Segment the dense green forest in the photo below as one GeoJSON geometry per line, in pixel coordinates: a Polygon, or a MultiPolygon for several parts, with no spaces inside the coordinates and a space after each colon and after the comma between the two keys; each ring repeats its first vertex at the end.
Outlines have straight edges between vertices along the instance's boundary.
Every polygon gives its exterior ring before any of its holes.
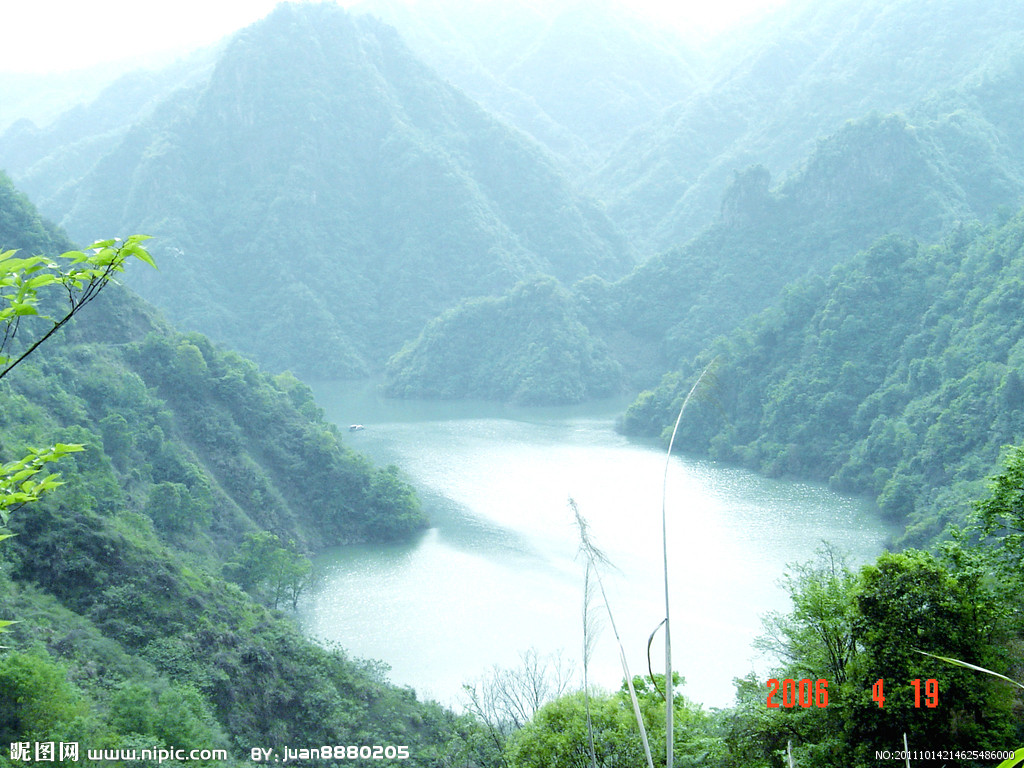
{"type": "MultiPolygon", "coordinates": [[[[414,764],[433,764],[431,756],[463,748],[474,724],[387,683],[381,665],[312,644],[273,605],[283,606],[309,583],[308,553],[327,546],[354,541],[383,541],[413,537],[426,524],[415,496],[394,468],[377,469],[344,446],[335,427],[325,422],[308,389],[290,374],[271,377],[234,353],[219,350],[199,334],[177,334],[149,307],[116,285],[111,287],[0,383],[0,459],[19,459],[30,447],[59,442],[84,444],[85,450],[59,461],[63,484],[43,500],[11,512],[8,537],[0,547],[0,593],[4,621],[17,620],[3,636],[7,651],[0,659],[0,728],[7,766],[6,744],[23,741],[76,741],[95,749],[185,746],[227,749],[231,763],[246,764],[252,744],[408,743],[415,752],[414,764]]],[[[53,256],[71,247],[61,233],[38,218],[28,201],[3,178],[0,182],[0,243],[53,256]]]]}
{"type": "MultiPolygon", "coordinates": [[[[811,155],[785,181],[773,187],[769,170],[758,164],[736,174],[722,198],[718,220],[686,244],[650,258],[620,280],[611,282],[592,276],[573,285],[574,313],[589,335],[607,347],[612,358],[629,373],[632,386],[650,386],[670,367],[703,351],[717,336],[730,332],[750,316],[772,304],[787,285],[809,274],[823,276],[887,233],[898,233],[928,242],[967,222],[1007,216],[1006,200],[1015,200],[1024,186],[1024,173],[997,158],[1010,152],[1008,140],[984,141],[987,131],[958,112],[937,107],[940,118],[914,126],[901,116],[873,114],[847,124],[834,134],[820,140],[811,155]],[[979,175],[977,168],[997,167],[998,171],[979,175]]],[[[458,326],[438,318],[425,335],[470,350],[486,347],[480,326],[468,323],[458,326]]],[[[424,395],[463,391],[454,379],[468,374],[458,366],[419,374],[436,382],[430,386],[392,387],[391,393],[424,395]],[[453,380],[441,382],[446,369],[453,380]]],[[[1002,103],[1002,113],[1021,107],[1014,79],[1008,76],[985,86],[989,103],[1002,103]]],[[[487,386],[475,385],[475,393],[508,400],[507,373],[501,366],[480,366],[478,376],[492,376],[487,386]]],[[[490,345],[504,349],[512,339],[492,332],[490,345]]],[[[551,322],[545,332],[553,340],[559,334],[551,322]]],[[[593,388],[592,395],[611,390],[613,379],[603,388],[593,388]]]]}
{"type": "MultiPolygon", "coordinates": [[[[823,277],[808,279],[791,286],[779,303],[711,347],[694,362],[695,367],[718,357],[716,408],[706,408],[685,422],[679,437],[685,449],[752,466],[769,474],[820,478],[846,490],[876,495],[882,511],[907,525],[909,540],[922,544],[941,532],[944,522],[964,517],[964,501],[979,494],[979,481],[996,466],[1002,445],[1021,442],[1022,386],[1020,380],[1021,301],[1019,276],[1024,263],[1024,217],[1019,215],[1001,227],[985,230],[960,228],[939,245],[928,247],[895,236],[884,239],[823,277]]],[[[624,416],[624,429],[638,433],[660,432],[672,423],[693,368],[668,375],[657,389],[643,393],[624,416]]]]}
{"type": "Polygon", "coordinates": [[[940,130],[934,126],[914,127],[898,116],[874,114],[847,124],[835,134],[821,140],[803,165],[784,182],[772,189],[770,172],[759,164],[736,174],[723,196],[718,221],[688,243],[647,260],[626,277],[611,284],[591,279],[577,286],[584,300],[581,315],[593,333],[608,340],[617,356],[624,359],[645,349],[651,360],[646,369],[633,368],[638,383],[703,350],[717,336],[729,332],[751,314],[772,304],[787,285],[809,273],[824,275],[884,234],[896,232],[929,241],[961,222],[996,216],[999,201],[1015,198],[998,192],[1019,186],[1021,177],[1013,176],[1013,187],[992,175],[988,193],[970,197],[963,191],[974,177],[970,169],[986,160],[980,149],[973,162],[964,157],[967,148],[945,145],[940,130]],[[952,167],[955,156],[961,167],[952,167]]]}

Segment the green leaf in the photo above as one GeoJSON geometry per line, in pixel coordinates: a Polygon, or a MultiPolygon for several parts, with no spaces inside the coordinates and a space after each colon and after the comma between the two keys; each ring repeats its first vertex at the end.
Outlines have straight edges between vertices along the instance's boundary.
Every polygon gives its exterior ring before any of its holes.
{"type": "Polygon", "coordinates": [[[38,275],[27,281],[25,285],[29,288],[34,290],[47,285],[57,282],[58,280],[56,276],[47,272],[46,274],[38,275]]]}

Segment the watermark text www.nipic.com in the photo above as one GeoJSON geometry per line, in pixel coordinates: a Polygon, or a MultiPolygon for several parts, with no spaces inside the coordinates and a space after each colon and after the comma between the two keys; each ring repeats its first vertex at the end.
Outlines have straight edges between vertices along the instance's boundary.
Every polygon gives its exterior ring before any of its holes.
{"type": "Polygon", "coordinates": [[[217,749],[196,749],[188,750],[171,747],[154,747],[150,749],[125,748],[117,749],[80,749],[79,742],[11,742],[10,747],[10,761],[18,763],[33,763],[78,762],[84,753],[85,758],[94,761],[142,761],[152,764],[159,764],[173,760],[180,762],[228,760],[227,750],[217,749]]]}

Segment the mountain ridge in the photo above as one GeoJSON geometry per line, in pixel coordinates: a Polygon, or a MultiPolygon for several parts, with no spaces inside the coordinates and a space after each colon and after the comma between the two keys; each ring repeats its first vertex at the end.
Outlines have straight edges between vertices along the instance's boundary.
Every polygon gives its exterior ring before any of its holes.
{"type": "Polygon", "coordinates": [[[614,277],[633,263],[629,247],[597,205],[577,196],[537,144],[494,119],[416,60],[389,26],[326,6],[284,6],[231,40],[206,85],[162,102],[151,119],[138,124],[85,177],[58,193],[63,224],[78,238],[101,222],[157,236],[162,263],[175,266],[165,275],[129,274],[129,283],[187,327],[200,329],[275,368],[329,376],[364,374],[378,367],[431,317],[463,298],[500,293],[528,275],[547,273],[570,281],[594,272],[614,277]],[[127,178],[124,197],[105,194],[127,178]]]}

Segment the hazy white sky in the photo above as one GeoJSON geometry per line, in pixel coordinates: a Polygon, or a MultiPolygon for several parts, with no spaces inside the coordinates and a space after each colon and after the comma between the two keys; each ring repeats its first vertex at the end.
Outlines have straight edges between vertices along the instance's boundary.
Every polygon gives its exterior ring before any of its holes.
{"type": "MultiPolygon", "coordinates": [[[[0,0],[0,71],[38,72],[77,69],[94,63],[138,57],[143,64],[148,51],[159,52],[196,47],[210,43],[265,16],[279,0],[0,0]]],[[[754,11],[779,4],[779,0],[619,0],[642,14],[712,29],[722,27],[754,11]]],[[[338,0],[342,6],[351,6],[355,0],[338,0]]]]}

